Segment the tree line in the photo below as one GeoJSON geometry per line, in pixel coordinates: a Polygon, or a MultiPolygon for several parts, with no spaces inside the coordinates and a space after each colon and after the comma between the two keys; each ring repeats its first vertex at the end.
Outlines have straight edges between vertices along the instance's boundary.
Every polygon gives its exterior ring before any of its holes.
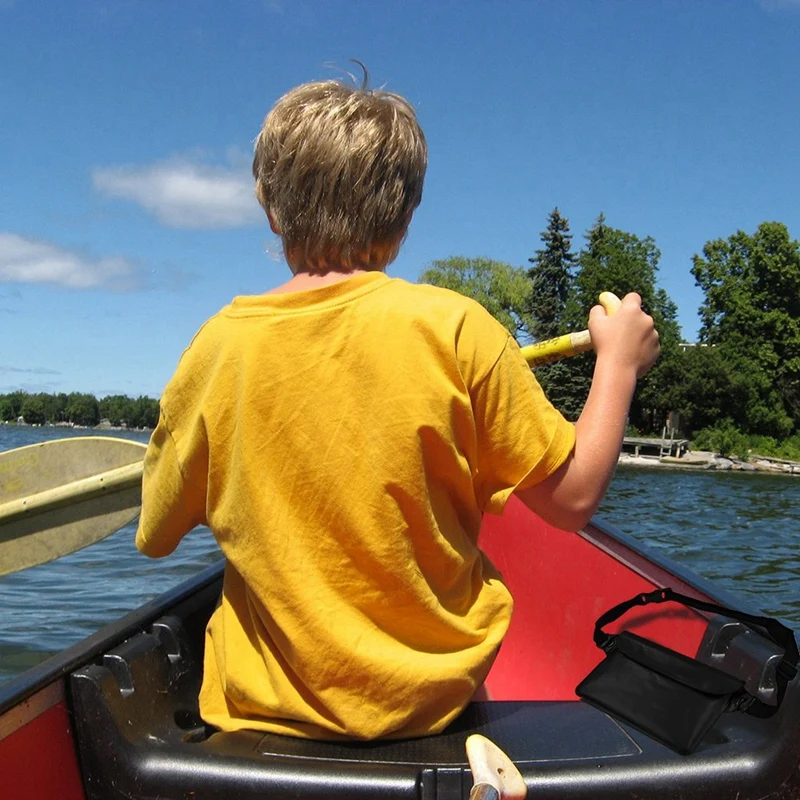
{"type": "Polygon", "coordinates": [[[7,422],[15,422],[20,419],[27,424],[36,425],[63,423],[94,428],[102,420],[107,420],[114,426],[125,426],[129,428],[154,428],[158,421],[159,413],[159,401],[143,396],[132,398],[122,395],[107,396],[98,400],[94,395],[83,393],[62,393],[52,394],[17,391],[0,396],[0,419],[7,422]]]}
{"type": "MultiPolygon", "coordinates": [[[[642,296],[644,308],[654,317],[661,338],[662,354],[655,367],[639,382],[630,412],[630,424],[638,433],[660,435],[669,418],[679,433],[694,440],[695,446],[744,456],[749,451],[800,458],[800,242],[792,240],[784,223],[764,221],[753,234],[739,230],[726,239],[710,240],[692,260],[691,274],[705,296],[699,309],[701,324],[697,343],[684,344],[677,318],[677,306],[657,283],[660,252],[652,236],[641,237],[609,225],[602,213],[585,235],[581,248],[574,251],[568,219],[556,208],[549,214],[545,231],[540,234],[541,246],[522,268],[485,258],[453,257],[432,262],[420,276],[421,281],[449,288],[478,300],[522,343],[544,339],[585,328],[589,310],[604,289],[621,296],[634,290],[642,296]]],[[[577,419],[586,398],[594,366],[593,353],[537,368],[536,375],[552,402],[570,419],[577,419]]]]}

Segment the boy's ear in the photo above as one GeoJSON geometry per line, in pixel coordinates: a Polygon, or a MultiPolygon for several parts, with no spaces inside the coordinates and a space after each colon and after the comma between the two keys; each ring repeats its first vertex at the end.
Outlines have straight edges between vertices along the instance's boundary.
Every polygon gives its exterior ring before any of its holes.
{"type": "Polygon", "coordinates": [[[280,229],[278,227],[276,222],[270,209],[267,209],[267,215],[270,227],[273,233],[279,236],[281,235],[280,229]]]}

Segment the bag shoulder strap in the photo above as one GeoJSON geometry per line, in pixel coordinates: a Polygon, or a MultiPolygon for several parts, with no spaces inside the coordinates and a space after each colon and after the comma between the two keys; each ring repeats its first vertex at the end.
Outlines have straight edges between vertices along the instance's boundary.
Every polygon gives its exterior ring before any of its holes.
{"type": "Polygon", "coordinates": [[[797,675],[798,653],[797,643],[793,631],[773,618],[753,615],[713,603],[696,599],[676,592],[667,587],[638,595],[612,608],[599,617],[595,625],[594,636],[595,645],[606,651],[612,646],[615,636],[602,630],[604,626],[617,619],[631,609],[637,606],[674,601],[699,610],[722,615],[739,620],[754,628],[783,649],[784,655],[776,671],[777,695],[777,706],[770,706],[756,699],[747,710],[749,714],[762,717],[770,716],[776,712],[782,701],[787,685],[797,675]]]}

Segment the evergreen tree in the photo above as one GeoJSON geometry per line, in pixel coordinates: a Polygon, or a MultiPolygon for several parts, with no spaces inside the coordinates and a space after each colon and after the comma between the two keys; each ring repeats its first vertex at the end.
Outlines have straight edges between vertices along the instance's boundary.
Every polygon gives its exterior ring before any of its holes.
{"type": "Polygon", "coordinates": [[[548,217],[547,229],[540,234],[544,247],[536,252],[535,256],[528,259],[533,266],[527,272],[532,284],[531,293],[528,306],[534,339],[545,340],[567,332],[564,326],[564,315],[571,286],[575,257],[571,251],[571,238],[568,219],[562,216],[556,206],[548,217]]]}
{"type": "MultiPolygon", "coordinates": [[[[532,284],[528,309],[533,338],[539,342],[568,332],[564,317],[572,283],[576,257],[571,251],[571,238],[568,219],[562,216],[556,206],[548,216],[547,229],[540,234],[543,245],[529,261],[532,265],[526,272],[532,284]]],[[[570,418],[576,418],[580,411],[580,406],[571,402],[577,393],[573,383],[573,373],[562,361],[536,368],[536,377],[549,399],[570,418]]]]}

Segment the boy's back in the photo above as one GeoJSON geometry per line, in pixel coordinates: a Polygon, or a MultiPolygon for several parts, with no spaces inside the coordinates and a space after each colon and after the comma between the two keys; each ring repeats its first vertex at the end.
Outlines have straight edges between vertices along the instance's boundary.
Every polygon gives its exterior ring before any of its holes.
{"type": "Polygon", "coordinates": [[[611,479],[636,378],[648,369],[658,354],[658,338],[636,295],[629,295],[611,319],[595,307],[589,321],[598,356],[595,376],[584,412],[573,429],[544,398],[513,340],[479,305],[447,291],[388,279],[382,272],[396,256],[421,197],[427,154],[424,137],[409,103],[395,95],[328,82],[299,86],[280,99],[265,120],[254,154],[255,191],[283,245],[293,278],[264,296],[240,298],[205,325],[185,354],[161,401],[161,417],[146,456],[137,546],[151,556],[167,555],[194,525],[208,523],[228,559],[222,602],[208,625],[201,710],[206,721],[228,730],[247,726],[312,737],[412,736],[436,732],[456,716],[483,681],[508,624],[512,601],[494,569],[476,547],[482,512],[501,510],[512,491],[551,523],[575,531],[591,516],[611,479]]]}
{"type": "Polygon", "coordinates": [[[390,279],[380,272],[371,272],[311,291],[238,298],[205,326],[186,353],[162,401],[163,418],[152,448],[162,446],[151,473],[137,545],[151,555],[166,555],[193,524],[209,523],[228,560],[223,601],[209,626],[201,707],[205,720],[222,728],[254,727],[302,736],[414,736],[438,731],[458,714],[484,679],[510,619],[511,600],[496,571],[476,547],[482,512],[499,511],[520,481],[538,482],[558,468],[573,447],[574,431],[546,401],[505,330],[479,306],[451,292],[390,279]]]}

